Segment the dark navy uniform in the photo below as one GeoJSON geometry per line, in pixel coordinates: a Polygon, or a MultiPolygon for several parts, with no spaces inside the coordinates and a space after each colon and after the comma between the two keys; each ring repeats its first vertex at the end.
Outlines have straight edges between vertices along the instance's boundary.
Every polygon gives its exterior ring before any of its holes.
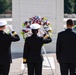
{"type": "MultiPolygon", "coordinates": [[[[11,49],[10,51],[11,45],[11,43],[17,41],[21,40],[20,39],[18,35],[17,34],[13,36],[10,34],[6,34],[4,31],[0,31],[0,75],[8,75],[10,67],[10,63],[12,62],[11,53],[11,49]]],[[[12,33],[13,35],[14,31],[12,31],[12,33]]]]}
{"type": "Polygon", "coordinates": [[[39,36],[33,34],[32,36],[26,38],[24,46],[24,49],[23,58],[27,60],[28,71],[28,75],[34,75],[34,71],[35,73],[35,75],[42,75],[42,64],[43,58],[41,53],[41,49],[43,45],[44,44],[48,43],[52,41],[52,40],[49,36],[47,39],[43,39],[43,37],[39,37],[39,36]]]}

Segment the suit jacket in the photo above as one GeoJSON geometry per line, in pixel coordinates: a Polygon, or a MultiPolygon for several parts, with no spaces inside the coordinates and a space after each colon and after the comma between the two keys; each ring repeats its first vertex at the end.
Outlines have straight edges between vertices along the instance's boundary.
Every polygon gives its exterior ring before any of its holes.
{"type": "MultiPolygon", "coordinates": [[[[13,36],[10,34],[6,34],[5,32],[1,31],[0,32],[0,64],[7,64],[11,63],[12,60],[11,55],[11,43],[17,41],[21,40],[20,39],[18,35],[13,36]]],[[[13,32],[14,32],[14,31],[13,30],[13,32]]]]}
{"type": "Polygon", "coordinates": [[[61,63],[76,63],[76,35],[73,31],[72,33],[72,29],[66,29],[66,30],[59,33],[58,32],[58,36],[56,46],[56,52],[57,60],[61,63]]]}
{"type": "Polygon", "coordinates": [[[43,61],[43,56],[42,58],[41,49],[42,45],[48,43],[52,41],[52,39],[50,38],[45,39],[45,40],[41,37],[35,36],[37,35],[32,35],[31,37],[27,37],[25,41],[24,47],[23,58],[28,60],[26,61],[29,62],[39,62],[43,61]]]}

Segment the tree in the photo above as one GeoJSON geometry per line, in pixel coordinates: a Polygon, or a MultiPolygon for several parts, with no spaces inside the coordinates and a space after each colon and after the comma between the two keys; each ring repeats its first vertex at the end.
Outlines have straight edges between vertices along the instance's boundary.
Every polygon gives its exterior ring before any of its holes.
{"type": "Polygon", "coordinates": [[[0,0],[0,14],[4,13],[7,8],[8,8],[8,4],[7,0],[0,0]]]}
{"type": "Polygon", "coordinates": [[[12,0],[7,0],[8,4],[8,10],[12,10],[12,0]]]}
{"type": "Polygon", "coordinates": [[[12,0],[7,0],[7,9],[5,10],[5,14],[12,14],[12,0]]]}
{"type": "Polygon", "coordinates": [[[74,5],[75,3],[74,8],[74,12],[76,15],[76,0],[74,0],[74,5]]]}
{"type": "Polygon", "coordinates": [[[74,12],[74,9],[76,1],[76,0],[64,0],[64,13],[71,14],[75,13],[74,12]]]}
{"type": "Polygon", "coordinates": [[[74,0],[69,0],[71,6],[70,10],[72,11],[69,13],[73,14],[74,12],[74,7],[75,5],[74,0]]]}
{"type": "Polygon", "coordinates": [[[70,15],[71,9],[71,5],[69,0],[64,0],[64,13],[69,13],[70,15]]]}

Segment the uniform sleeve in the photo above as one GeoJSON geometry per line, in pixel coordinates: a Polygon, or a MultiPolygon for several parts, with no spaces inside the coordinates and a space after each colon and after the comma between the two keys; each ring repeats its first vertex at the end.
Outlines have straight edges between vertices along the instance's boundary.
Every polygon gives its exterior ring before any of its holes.
{"type": "Polygon", "coordinates": [[[58,34],[56,45],[56,57],[59,62],[60,53],[61,47],[60,39],[60,35],[58,34]]]}
{"type": "Polygon", "coordinates": [[[46,44],[52,42],[52,39],[49,37],[45,39],[43,39],[43,44],[46,44]]]}
{"type": "Polygon", "coordinates": [[[14,31],[12,31],[11,39],[13,42],[21,40],[20,39],[20,38],[18,34],[14,31]]]}
{"type": "Polygon", "coordinates": [[[27,55],[28,47],[27,37],[24,44],[23,56],[23,59],[27,59],[27,55]]]}

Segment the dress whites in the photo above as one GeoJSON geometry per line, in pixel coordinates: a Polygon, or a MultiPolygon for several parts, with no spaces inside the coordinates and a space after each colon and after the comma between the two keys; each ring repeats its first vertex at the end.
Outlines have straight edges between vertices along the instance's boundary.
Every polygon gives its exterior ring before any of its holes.
{"type": "Polygon", "coordinates": [[[73,31],[72,33],[72,29],[66,29],[66,30],[59,33],[58,34],[57,42],[56,47],[56,53],[57,59],[60,65],[61,71],[61,75],[68,75],[68,69],[70,69],[70,75],[75,75],[75,71],[76,57],[76,35],[73,31]]]}
{"type": "Polygon", "coordinates": [[[41,49],[43,45],[44,44],[48,43],[52,41],[52,40],[49,36],[47,39],[43,39],[43,38],[36,35],[32,34],[32,36],[26,38],[24,46],[24,49],[23,58],[27,60],[28,70],[28,75],[34,75],[34,71],[35,71],[35,75],[43,75],[41,74],[42,72],[42,65],[43,57],[41,53],[41,49]]]}
{"type": "MultiPolygon", "coordinates": [[[[21,40],[20,39],[18,35],[17,34],[13,36],[10,34],[6,34],[4,31],[0,31],[0,75],[8,75],[10,67],[10,63],[12,62],[11,53],[11,43],[17,41],[21,40]]],[[[12,34],[14,34],[14,31],[12,31],[12,34]]]]}

